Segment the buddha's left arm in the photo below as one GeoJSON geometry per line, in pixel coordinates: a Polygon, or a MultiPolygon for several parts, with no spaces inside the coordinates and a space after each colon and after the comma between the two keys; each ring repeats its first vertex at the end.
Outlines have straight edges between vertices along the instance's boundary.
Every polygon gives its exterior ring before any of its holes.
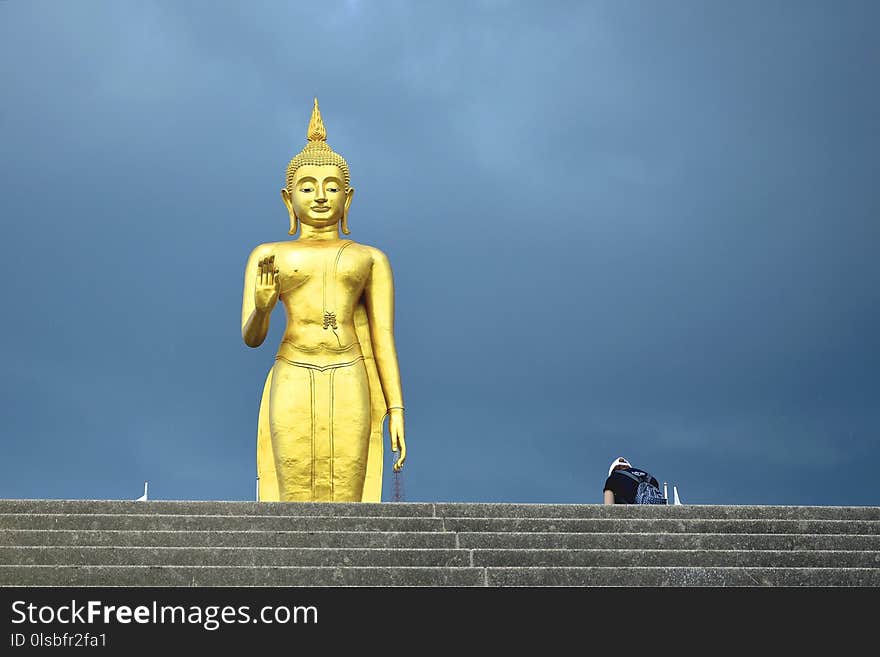
{"type": "Polygon", "coordinates": [[[405,460],[406,450],[404,437],[403,404],[402,391],[394,335],[394,288],[392,271],[386,255],[377,249],[373,249],[371,274],[365,289],[365,307],[368,319],[373,352],[381,384],[388,407],[389,419],[389,430],[392,450],[401,452],[394,467],[397,471],[405,460]]]}

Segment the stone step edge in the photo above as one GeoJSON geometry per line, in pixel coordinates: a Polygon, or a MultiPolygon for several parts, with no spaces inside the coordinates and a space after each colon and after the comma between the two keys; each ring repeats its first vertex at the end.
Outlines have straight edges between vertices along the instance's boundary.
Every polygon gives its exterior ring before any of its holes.
{"type": "MultiPolygon", "coordinates": [[[[104,504],[119,504],[136,506],[157,504],[172,505],[234,505],[287,506],[293,507],[299,505],[320,506],[381,507],[405,507],[418,508],[463,506],[467,507],[516,508],[522,507],[530,508],[577,507],[592,508],[605,506],[600,502],[553,502],[541,503],[519,502],[444,501],[416,502],[260,502],[254,500],[200,500],[178,499],[152,499],[143,502],[130,499],[99,498],[93,499],[53,498],[0,498],[0,503],[23,504],[87,504],[91,503],[104,504]]],[[[812,504],[807,505],[785,504],[706,504],[691,503],[680,505],[680,508],[721,509],[822,509],[857,510],[880,509],[880,505],[834,505],[812,504]]]]}
{"type": "MultiPolygon", "coordinates": [[[[728,532],[696,532],[642,531],[628,532],[620,531],[598,532],[500,531],[466,531],[444,530],[440,531],[372,530],[296,530],[274,529],[241,530],[211,529],[76,529],[4,528],[0,527],[0,533],[17,533],[30,532],[50,535],[54,533],[79,534],[87,533],[134,534],[237,534],[241,535],[278,534],[307,535],[330,534],[334,535],[355,534],[405,535],[409,536],[420,535],[455,534],[466,537],[481,536],[529,536],[546,537],[569,536],[654,536],[699,537],[725,537],[733,535],[739,537],[749,537],[780,536],[789,538],[825,536],[858,537],[876,538],[879,534],[842,533],[844,534],[805,532],[800,533],[790,532],[781,533],[775,532],[739,532],[732,534],[728,532]]],[[[24,547],[18,546],[0,544],[0,547],[24,547]]],[[[124,548],[129,546],[102,546],[124,548]]]]}
{"type": "Polygon", "coordinates": [[[664,553],[673,551],[677,553],[773,553],[788,554],[800,552],[810,555],[840,553],[880,554],[880,549],[858,549],[854,550],[838,549],[747,549],[721,548],[547,548],[493,547],[489,548],[477,547],[343,547],[297,546],[284,547],[276,546],[135,546],[79,545],[0,545],[0,549],[13,550],[70,551],[77,550],[100,551],[122,550],[127,552],[148,551],[315,551],[332,552],[358,551],[411,552],[448,552],[452,551],[465,552],[562,552],[566,553],[579,552],[631,552],[664,553]]]}
{"type": "MultiPolygon", "coordinates": [[[[0,562],[0,567],[36,566],[55,567],[233,567],[260,568],[289,567],[329,567],[338,568],[371,567],[384,568],[431,567],[466,568],[471,567],[566,568],[589,567],[614,567],[610,564],[562,563],[517,563],[506,565],[497,561],[510,558],[539,559],[551,562],[555,557],[622,559],[635,554],[648,558],[692,560],[692,563],[655,563],[649,567],[731,567],[742,568],[773,567],[826,569],[831,568],[863,568],[880,571],[880,550],[796,549],[717,549],[539,548],[352,548],[297,547],[285,548],[261,547],[240,548],[230,547],[134,547],[120,551],[113,547],[18,546],[0,562]],[[324,564],[294,563],[249,563],[211,564],[211,560],[235,556],[262,561],[261,553],[267,554],[270,560],[283,561],[292,556],[296,559],[323,558],[324,564]],[[377,559],[397,558],[402,561],[433,556],[447,563],[369,563],[377,559]],[[65,558],[62,562],[40,559],[35,563],[28,562],[28,555],[44,555],[48,553],[65,558]],[[855,557],[859,564],[835,565],[834,561],[849,560],[855,557]],[[723,560],[743,560],[739,563],[706,563],[723,560]],[[160,563],[179,559],[198,563],[160,563]],[[337,560],[350,559],[361,563],[333,563],[337,560]],[[146,556],[159,558],[159,563],[150,563],[146,556]],[[114,564],[111,557],[125,557],[114,564]],[[789,565],[772,563],[787,560],[789,565]]],[[[617,567],[638,567],[630,562],[617,567]]]]}
{"type": "MultiPolygon", "coordinates": [[[[673,522],[691,524],[721,523],[739,525],[750,523],[777,524],[784,526],[809,523],[813,525],[824,524],[843,527],[858,524],[876,525],[880,534],[880,520],[869,519],[781,518],[727,518],[685,517],[681,518],[665,517],[576,518],[520,517],[436,516],[381,516],[287,515],[177,514],[82,514],[59,513],[5,514],[0,513],[0,530],[30,529],[40,531],[52,531],[48,528],[3,527],[3,519],[34,518],[61,518],[71,522],[75,519],[91,520],[96,519],[110,519],[149,518],[149,522],[154,522],[158,519],[172,520],[186,518],[196,521],[221,519],[228,522],[265,520],[270,521],[286,520],[321,521],[330,520],[345,523],[367,522],[373,524],[398,521],[402,524],[423,523],[439,524],[444,527],[441,531],[456,531],[445,528],[445,523],[473,524],[483,521],[495,522],[552,523],[566,524],[583,523],[597,523],[611,526],[623,524],[652,524],[673,522]]],[[[216,530],[183,530],[167,531],[220,531],[216,530]]],[[[108,528],[92,531],[113,531],[108,528]]],[[[146,529],[128,531],[159,531],[146,529]]],[[[515,533],[535,533],[515,530],[515,533]]],[[[356,530],[361,531],[382,531],[378,530],[356,530]]]]}
{"type": "Polygon", "coordinates": [[[0,564],[1,568],[24,569],[108,569],[149,570],[179,569],[186,570],[234,570],[238,571],[261,570],[310,571],[314,570],[331,571],[343,570],[350,571],[391,571],[460,571],[465,570],[478,571],[517,571],[521,570],[536,571],[655,571],[659,570],[678,571],[705,571],[709,570],[730,571],[760,571],[764,570],[781,571],[829,571],[877,573],[878,568],[860,567],[843,567],[783,566],[774,567],[760,566],[522,566],[334,566],[269,566],[201,565],[197,566],[181,565],[102,565],[80,564],[0,564]]]}
{"type": "Polygon", "coordinates": [[[880,523],[880,518],[834,518],[778,516],[743,517],[731,517],[704,515],[694,517],[675,515],[622,515],[612,516],[610,511],[604,516],[561,516],[484,515],[403,515],[337,514],[331,513],[319,514],[309,513],[271,514],[249,513],[182,513],[70,512],[58,510],[50,512],[0,512],[0,518],[8,517],[37,516],[43,517],[50,516],[91,518],[96,517],[127,517],[150,518],[158,517],[229,518],[300,518],[372,519],[390,520],[394,519],[417,520],[543,520],[574,521],[674,520],[683,521],[716,520],[737,521],[830,522],[859,522],[880,523]]]}
{"type": "MultiPolygon", "coordinates": [[[[321,569],[325,570],[354,569],[388,570],[393,569],[414,570],[437,569],[451,570],[472,569],[535,570],[586,570],[590,569],[603,570],[627,569],[632,570],[683,569],[703,570],[708,569],[735,570],[765,569],[792,570],[816,570],[811,566],[780,567],[720,566],[468,566],[464,567],[456,566],[290,566],[272,565],[261,566],[245,565],[145,565],[138,564],[118,565],[66,564],[0,564],[0,567],[15,568],[119,568],[152,569],[178,568],[193,569],[234,569],[238,570],[263,569],[295,569],[304,570],[321,569]]],[[[875,572],[879,568],[859,567],[841,567],[834,570],[856,570],[870,572],[875,572]]],[[[828,568],[820,568],[824,571],[828,568]]]]}
{"type": "Polygon", "coordinates": [[[51,578],[86,578],[80,586],[157,587],[230,586],[229,581],[237,579],[245,583],[234,585],[247,588],[278,585],[273,578],[304,578],[284,586],[307,587],[416,586],[443,587],[553,587],[650,586],[671,587],[714,586],[718,587],[741,586],[751,587],[801,585],[807,586],[876,587],[880,581],[878,569],[860,568],[698,566],[632,566],[542,567],[515,566],[463,567],[411,566],[396,568],[383,567],[285,566],[266,567],[204,566],[7,566],[0,568],[3,587],[39,586],[66,587],[68,582],[53,582],[51,578]],[[144,578],[144,583],[120,584],[113,582],[114,578],[129,579],[133,577],[144,578]],[[20,581],[34,576],[48,578],[49,582],[31,584],[20,581]],[[156,584],[156,578],[172,583],[156,584]],[[111,583],[95,582],[108,577],[111,583]]]}

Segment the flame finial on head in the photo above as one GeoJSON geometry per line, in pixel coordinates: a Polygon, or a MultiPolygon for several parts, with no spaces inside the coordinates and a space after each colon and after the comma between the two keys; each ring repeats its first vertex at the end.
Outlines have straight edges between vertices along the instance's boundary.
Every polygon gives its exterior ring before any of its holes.
{"type": "Polygon", "coordinates": [[[314,99],[314,104],[307,132],[307,140],[311,142],[319,141],[326,142],[326,130],[323,123],[319,108],[317,96],[314,99]]]}
{"type": "Polygon", "coordinates": [[[344,158],[330,148],[326,141],[326,130],[320,112],[316,96],[307,132],[308,143],[300,152],[291,159],[287,168],[286,181],[286,188],[292,191],[295,180],[295,171],[302,165],[333,165],[339,167],[343,174],[345,190],[350,187],[350,175],[348,165],[344,158]]]}

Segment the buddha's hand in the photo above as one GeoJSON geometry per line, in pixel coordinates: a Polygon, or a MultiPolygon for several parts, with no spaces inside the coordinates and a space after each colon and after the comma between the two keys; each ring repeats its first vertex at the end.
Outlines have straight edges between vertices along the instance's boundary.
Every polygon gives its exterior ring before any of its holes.
{"type": "Polygon", "coordinates": [[[259,260],[254,296],[255,308],[259,311],[264,312],[268,312],[272,310],[277,302],[280,289],[278,270],[274,264],[274,255],[259,260]]]}
{"type": "Polygon", "coordinates": [[[391,439],[391,448],[393,452],[400,452],[400,456],[394,464],[393,469],[396,473],[402,469],[406,456],[406,448],[404,436],[404,417],[402,408],[392,408],[389,412],[389,431],[391,439]]]}

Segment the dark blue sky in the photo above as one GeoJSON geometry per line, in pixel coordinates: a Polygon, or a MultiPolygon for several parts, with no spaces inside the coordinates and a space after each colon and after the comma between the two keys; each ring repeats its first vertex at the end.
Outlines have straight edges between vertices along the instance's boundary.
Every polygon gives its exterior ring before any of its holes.
{"type": "Polygon", "coordinates": [[[279,308],[266,343],[256,351],[242,344],[239,321],[244,263],[255,244],[287,238],[287,216],[279,196],[288,159],[302,148],[313,96],[319,97],[330,145],[348,159],[356,192],[350,215],[351,237],[386,251],[396,275],[398,347],[406,407],[408,460],[402,480],[407,501],[599,502],[609,462],[620,454],[679,488],[683,503],[879,505],[880,489],[860,468],[880,461],[880,166],[879,4],[866,1],[503,2],[372,2],[8,0],[0,3],[0,217],[4,320],[0,326],[0,498],[133,498],[148,479],[153,499],[253,499],[258,398],[285,320],[279,308]]]}

